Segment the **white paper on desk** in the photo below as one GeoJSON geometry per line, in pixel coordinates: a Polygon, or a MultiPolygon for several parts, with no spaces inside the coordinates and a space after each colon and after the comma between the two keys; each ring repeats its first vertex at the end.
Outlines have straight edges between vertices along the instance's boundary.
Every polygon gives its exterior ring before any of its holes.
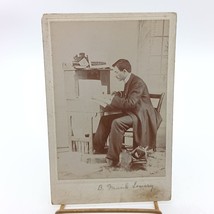
{"type": "Polygon", "coordinates": [[[109,95],[105,94],[107,95],[97,96],[92,97],[92,100],[102,106],[105,107],[108,105],[110,105],[112,98],[112,97],[113,96],[109,95]]]}
{"type": "Polygon", "coordinates": [[[96,98],[92,98],[92,102],[93,101],[103,107],[106,107],[108,104],[104,101],[96,98]]]}
{"type": "Polygon", "coordinates": [[[83,80],[79,80],[79,96],[82,98],[90,98],[92,97],[101,95],[103,91],[103,86],[102,88],[101,81],[99,80],[87,80],[89,79],[85,80],[85,79],[83,80]]]}

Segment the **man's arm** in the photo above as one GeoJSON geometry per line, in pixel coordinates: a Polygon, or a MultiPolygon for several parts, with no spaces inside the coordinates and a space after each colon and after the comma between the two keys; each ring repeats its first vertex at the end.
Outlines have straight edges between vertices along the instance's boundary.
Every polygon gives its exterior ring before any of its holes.
{"type": "Polygon", "coordinates": [[[141,82],[137,81],[136,82],[131,85],[128,93],[128,97],[126,99],[124,96],[122,97],[116,95],[114,96],[110,105],[111,107],[120,109],[121,110],[127,110],[134,109],[141,98],[146,85],[141,82]]]}

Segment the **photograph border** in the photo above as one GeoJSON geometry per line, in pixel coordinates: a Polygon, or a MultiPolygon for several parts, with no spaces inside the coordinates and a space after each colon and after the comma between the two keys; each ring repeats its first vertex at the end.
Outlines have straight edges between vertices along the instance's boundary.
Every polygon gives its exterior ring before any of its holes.
{"type": "Polygon", "coordinates": [[[42,18],[43,43],[44,53],[45,76],[47,108],[48,134],[50,167],[51,195],[52,204],[88,204],[111,203],[131,202],[154,201],[163,201],[171,199],[172,159],[173,108],[174,86],[175,49],[176,39],[176,13],[88,13],[80,14],[44,14],[42,18]],[[56,149],[57,145],[56,128],[54,86],[54,78],[52,52],[51,35],[50,25],[52,22],[71,21],[112,21],[121,20],[125,21],[136,20],[169,20],[169,35],[168,58],[167,89],[167,93],[165,94],[167,102],[166,105],[167,112],[166,117],[166,177],[125,178],[113,179],[114,178],[100,179],[58,180],[57,163],[57,153],[56,149]],[[106,187],[111,184],[114,188],[110,189],[106,187]]]}

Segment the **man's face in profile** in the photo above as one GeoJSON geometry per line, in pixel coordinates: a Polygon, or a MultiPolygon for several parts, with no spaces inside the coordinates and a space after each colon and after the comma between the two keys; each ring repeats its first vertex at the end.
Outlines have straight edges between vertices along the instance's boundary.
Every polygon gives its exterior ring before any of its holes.
{"type": "Polygon", "coordinates": [[[125,80],[126,75],[125,77],[125,71],[120,71],[116,65],[113,69],[115,77],[120,81],[125,80]]]}

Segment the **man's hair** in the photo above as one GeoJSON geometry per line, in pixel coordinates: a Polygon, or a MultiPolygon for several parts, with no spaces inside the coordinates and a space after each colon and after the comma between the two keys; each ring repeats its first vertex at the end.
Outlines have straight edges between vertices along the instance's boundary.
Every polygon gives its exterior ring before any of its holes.
{"type": "Polygon", "coordinates": [[[115,66],[121,71],[123,71],[125,68],[130,74],[131,70],[131,65],[129,61],[125,59],[120,59],[118,60],[111,66],[115,67],[115,66]]]}

